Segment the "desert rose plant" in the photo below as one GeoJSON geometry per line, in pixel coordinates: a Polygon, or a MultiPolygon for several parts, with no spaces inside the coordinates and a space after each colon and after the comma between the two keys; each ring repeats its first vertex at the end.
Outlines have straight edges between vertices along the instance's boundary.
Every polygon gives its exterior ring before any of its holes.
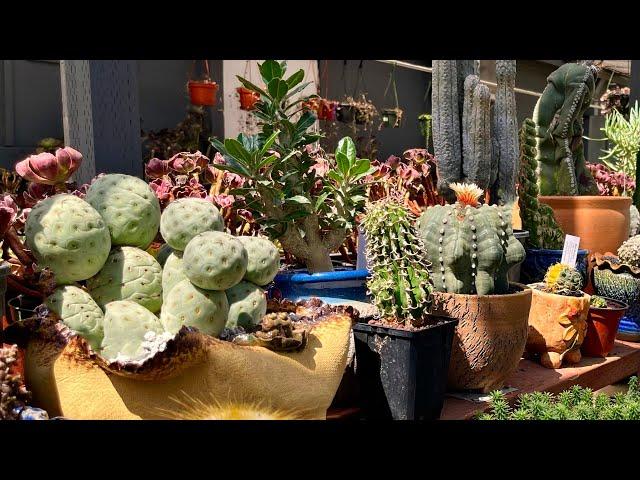
{"type": "Polygon", "coordinates": [[[214,164],[216,168],[237,174],[251,185],[231,191],[245,196],[248,207],[272,239],[278,239],[284,250],[305,264],[310,272],[333,271],[330,253],[340,247],[354,227],[355,218],[364,208],[366,188],[364,179],[375,171],[369,160],[356,158],[356,144],[348,137],[341,139],[333,157],[314,147],[321,135],[310,131],[316,120],[315,115],[301,106],[309,97],[293,98],[309,84],[302,82],[305,73],[301,69],[286,78],[286,62],[268,60],[258,66],[266,88],[262,88],[241,77],[237,77],[244,86],[260,95],[254,114],[260,121],[261,133],[251,136],[240,134],[237,139],[212,140],[212,144],[223,156],[226,163],[214,164]]]}

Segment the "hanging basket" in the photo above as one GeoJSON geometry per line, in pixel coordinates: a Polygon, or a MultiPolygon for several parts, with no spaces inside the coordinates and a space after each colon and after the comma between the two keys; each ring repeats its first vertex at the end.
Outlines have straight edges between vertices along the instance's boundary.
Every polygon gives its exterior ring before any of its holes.
{"type": "Polygon", "coordinates": [[[241,110],[250,111],[255,109],[255,102],[259,101],[260,97],[257,93],[250,90],[245,87],[242,86],[235,89],[239,95],[240,102],[240,106],[241,110]]]}
{"type": "Polygon", "coordinates": [[[328,100],[324,99],[320,99],[318,112],[318,119],[328,121],[336,121],[336,111],[338,104],[338,102],[328,100]]]}
{"type": "Polygon", "coordinates": [[[190,100],[193,105],[206,106],[214,106],[217,100],[216,95],[218,88],[218,84],[215,82],[210,80],[194,81],[190,80],[188,83],[188,87],[190,100]]]}
{"type": "Polygon", "coordinates": [[[400,128],[402,121],[402,117],[403,111],[398,108],[386,108],[381,111],[382,126],[386,128],[400,128]]]}

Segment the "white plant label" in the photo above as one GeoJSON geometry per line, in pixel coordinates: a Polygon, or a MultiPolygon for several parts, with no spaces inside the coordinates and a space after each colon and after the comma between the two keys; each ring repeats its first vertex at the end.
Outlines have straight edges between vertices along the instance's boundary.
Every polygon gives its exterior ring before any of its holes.
{"type": "Polygon", "coordinates": [[[356,269],[363,270],[368,268],[368,262],[366,256],[366,248],[365,250],[366,243],[366,239],[363,231],[360,227],[358,230],[357,251],[357,260],[356,269]]]}
{"type": "Polygon", "coordinates": [[[561,261],[562,264],[565,264],[575,268],[579,246],[580,241],[580,237],[570,235],[566,235],[563,250],[561,261]]]}

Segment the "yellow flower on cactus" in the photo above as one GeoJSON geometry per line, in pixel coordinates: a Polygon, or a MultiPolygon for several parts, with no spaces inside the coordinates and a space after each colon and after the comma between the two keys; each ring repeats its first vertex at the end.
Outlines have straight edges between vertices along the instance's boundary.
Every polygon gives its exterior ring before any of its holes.
{"type": "Polygon", "coordinates": [[[561,263],[557,263],[548,268],[544,280],[547,286],[552,288],[557,282],[559,277],[562,272],[567,266],[561,263]]]}
{"type": "Polygon", "coordinates": [[[484,194],[483,190],[473,183],[469,184],[457,183],[452,183],[448,186],[455,192],[458,203],[462,205],[468,205],[472,207],[477,207],[479,203],[478,201],[480,197],[484,194]]]}

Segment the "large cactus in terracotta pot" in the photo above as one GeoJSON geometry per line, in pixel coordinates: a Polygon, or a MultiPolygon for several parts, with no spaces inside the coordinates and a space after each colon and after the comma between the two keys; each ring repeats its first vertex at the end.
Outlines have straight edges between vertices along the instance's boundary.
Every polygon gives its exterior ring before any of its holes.
{"type": "Polygon", "coordinates": [[[490,190],[494,202],[510,203],[515,199],[515,182],[518,169],[518,148],[515,84],[516,60],[496,60],[497,88],[495,102],[492,106],[489,88],[479,81],[477,62],[466,60],[434,60],[433,65],[433,85],[432,104],[434,151],[438,161],[438,190],[448,201],[455,201],[448,185],[455,182],[474,183],[484,190],[490,190]]]}

